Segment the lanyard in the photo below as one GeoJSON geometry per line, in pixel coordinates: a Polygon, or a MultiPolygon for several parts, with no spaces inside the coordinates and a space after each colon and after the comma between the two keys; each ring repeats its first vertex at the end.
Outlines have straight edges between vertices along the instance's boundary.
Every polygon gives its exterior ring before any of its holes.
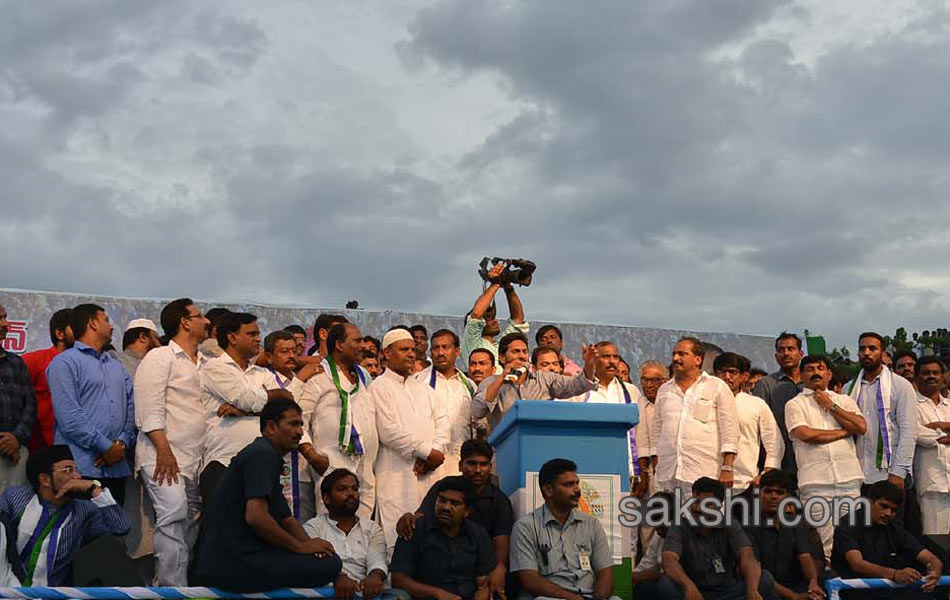
{"type": "MultiPolygon", "coordinates": [[[[458,372],[458,378],[463,385],[466,389],[470,397],[473,398],[474,396],[474,391],[471,386],[466,376],[458,372]]],[[[436,390],[437,372],[433,365],[431,371],[429,381],[429,385],[431,389],[436,390]]]]}
{"type": "MultiPolygon", "coordinates": [[[[637,444],[635,434],[635,429],[628,430],[628,440],[635,476],[640,476],[640,470],[637,444]]],[[[624,404],[628,405],[632,403],[632,399],[628,389],[618,375],[615,379],[622,391],[624,398],[624,404]]],[[[584,400],[585,403],[589,401],[592,390],[589,390],[586,394],[584,400]]]]}

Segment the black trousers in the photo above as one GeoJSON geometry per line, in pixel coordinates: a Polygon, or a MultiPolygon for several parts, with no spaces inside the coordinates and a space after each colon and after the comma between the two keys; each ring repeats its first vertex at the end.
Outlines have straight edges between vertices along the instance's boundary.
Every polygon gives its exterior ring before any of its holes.
{"type": "Polygon", "coordinates": [[[199,477],[199,493],[201,497],[202,503],[206,506],[210,503],[212,495],[217,488],[227,469],[222,463],[216,461],[212,461],[203,469],[199,477]]]}
{"type": "Polygon", "coordinates": [[[342,567],[341,559],[335,555],[325,558],[317,558],[316,556],[296,554],[280,548],[271,548],[266,551],[255,553],[253,558],[254,568],[243,569],[236,572],[232,570],[227,575],[207,572],[208,565],[199,564],[195,578],[198,585],[240,592],[255,592],[289,587],[294,588],[312,588],[321,587],[334,582],[342,567]]]}

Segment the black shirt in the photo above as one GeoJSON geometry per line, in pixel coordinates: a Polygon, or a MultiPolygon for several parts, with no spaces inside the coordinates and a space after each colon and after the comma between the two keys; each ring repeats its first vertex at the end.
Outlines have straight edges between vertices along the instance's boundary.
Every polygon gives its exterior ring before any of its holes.
{"type": "Polygon", "coordinates": [[[761,378],[756,384],[751,394],[761,398],[768,404],[772,411],[784,441],[786,450],[782,462],[782,470],[793,475],[797,474],[797,464],[792,442],[787,429],[785,419],[785,406],[787,402],[799,394],[803,388],[803,382],[795,383],[781,370],[761,378]]]}
{"type": "Polygon", "coordinates": [[[685,523],[679,526],[671,527],[664,541],[663,550],[676,553],[683,569],[700,591],[718,590],[732,585],[737,582],[736,569],[738,553],[741,548],[750,546],[750,541],[740,526],[734,523],[728,527],[712,528],[708,530],[708,535],[704,535],[699,528],[685,523]]]}
{"type": "MultiPolygon", "coordinates": [[[[477,497],[470,510],[469,519],[485,528],[491,537],[510,536],[513,526],[513,510],[509,498],[505,495],[492,483],[488,482],[477,497]]],[[[441,479],[429,489],[418,510],[428,517],[434,519],[435,511],[435,503],[441,479]]]]}
{"type": "Polygon", "coordinates": [[[763,569],[768,570],[777,582],[787,587],[794,587],[809,583],[802,572],[799,556],[809,553],[816,561],[816,571],[820,572],[823,561],[823,553],[820,543],[816,546],[815,541],[814,530],[805,523],[793,528],[786,527],[781,525],[777,528],[763,523],[761,526],[744,528],[763,569]]]}
{"type": "Polygon", "coordinates": [[[453,538],[448,537],[441,529],[435,519],[423,518],[418,522],[411,540],[401,538],[397,540],[391,564],[391,572],[404,574],[421,583],[437,587],[466,599],[473,597],[476,590],[475,579],[489,574],[496,565],[490,539],[484,528],[467,519],[464,520],[459,534],[453,538]]]}
{"type": "Polygon", "coordinates": [[[245,521],[245,507],[247,499],[264,498],[268,501],[268,511],[278,523],[292,514],[283,495],[279,479],[284,462],[271,442],[261,436],[239,452],[231,461],[211,499],[206,510],[202,511],[202,538],[197,567],[198,573],[219,578],[231,574],[244,574],[246,570],[255,568],[255,555],[275,548],[261,539],[245,521]]]}
{"type": "Polygon", "coordinates": [[[858,510],[856,514],[855,525],[851,526],[847,520],[835,529],[832,555],[832,566],[842,578],[864,577],[851,570],[845,558],[846,552],[859,549],[864,560],[876,565],[894,569],[901,569],[909,567],[918,568],[917,556],[924,548],[919,541],[900,525],[893,521],[886,526],[878,525],[864,526],[864,510],[858,510]]]}

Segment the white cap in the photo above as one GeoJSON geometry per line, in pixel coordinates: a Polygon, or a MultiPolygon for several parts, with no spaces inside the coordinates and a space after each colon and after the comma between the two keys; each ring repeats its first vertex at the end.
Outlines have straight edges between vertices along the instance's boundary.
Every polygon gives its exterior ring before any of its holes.
{"type": "Polygon", "coordinates": [[[140,319],[135,319],[129,322],[127,326],[125,332],[135,328],[145,328],[158,333],[157,327],[152,320],[143,318],[138,318],[140,319]]]}
{"type": "Polygon", "coordinates": [[[384,349],[397,342],[404,340],[414,341],[412,334],[406,330],[401,328],[397,328],[386,332],[382,341],[382,348],[384,349]]]}

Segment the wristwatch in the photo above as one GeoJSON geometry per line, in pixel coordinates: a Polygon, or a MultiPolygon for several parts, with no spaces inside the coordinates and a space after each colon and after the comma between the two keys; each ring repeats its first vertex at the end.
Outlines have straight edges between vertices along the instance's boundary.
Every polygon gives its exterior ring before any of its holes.
{"type": "Polygon", "coordinates": [[[835,413],[838,408],[837,404],[832,403],[832,404],[828,410],[829,413],[835,413]]]}
{"type": "Polygon", "coordinates": [[[721,471],[732,472],[734,472],[734,467],[731,465],[722,464],[724,465],[721,465],[721,471]]]}
{"type": "Polygon", "coordinates": [[[97,487],[101,489],[104,488],[99,480],[91,480],[93,487],[97,487]]]}

